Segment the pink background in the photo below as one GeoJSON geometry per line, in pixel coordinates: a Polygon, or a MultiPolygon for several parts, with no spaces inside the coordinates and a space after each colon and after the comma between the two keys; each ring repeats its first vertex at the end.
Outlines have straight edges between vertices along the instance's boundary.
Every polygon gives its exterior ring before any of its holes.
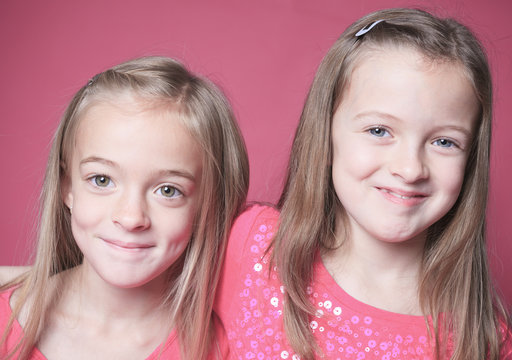
{"type": "Polygon", "coordinates": [[[512,305],[512,267],[511,192],[508,178],[512,175],[511,115],[512,111],[512,31],[510,25],[511,3],[507,0],[422,1],[392,0],[359,0],[355,1],[329,0],[304,1],[282,0],[183,1],[147,0],[143,2],[120,0],[69,1],[65,0],[35,1],[1,0],[0,5],[0,183],[0,221],[2,233],[0,240],[0,265],[28,264],[35,231],[36,204],[52,134],[65,107],[74,92],[95,74],[121,61],[144,55],[165,55],[182,59],[191,69],[207,76],[223,88],[232,103],[247,143],[251,166],[250,200],[276,201],[280,192],[291,142],[307,90],[321,58],[346,26],[368,12],[388,7],[405,6],[419,7],[444,16],[453,16],[468,25],[478,34],[488,50],[495,82],[495,117],[492,156],[492,177],[488,218],[489,249],[494,279],[507,301],[512,305]]]}

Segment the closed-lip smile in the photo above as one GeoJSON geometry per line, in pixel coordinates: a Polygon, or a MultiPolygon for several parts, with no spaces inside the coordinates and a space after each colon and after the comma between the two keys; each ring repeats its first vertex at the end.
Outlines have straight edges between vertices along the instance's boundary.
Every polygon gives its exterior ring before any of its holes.
{"type": "Polygon", "coordinates": [[[150,248],[155,246],[150,244],[145,243],[125,242],[117,240],[111,239],[102,238],[102,240],[109,244],[114,246],[120,248],[128,250],[132,250],[145,249],[150,248]]]}

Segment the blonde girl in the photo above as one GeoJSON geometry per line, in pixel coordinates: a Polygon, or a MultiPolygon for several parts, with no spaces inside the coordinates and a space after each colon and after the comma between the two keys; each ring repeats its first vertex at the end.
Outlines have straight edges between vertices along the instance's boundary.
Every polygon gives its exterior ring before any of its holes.
{"type": "Polygon", "coordinates": [[[496,359],[510,357],[506,312],[493,290],[488,269],[485,240],[485,215],[487,194],[492,111],[492,84],[486,56],[475,36],[464,26],[451,19],[441,19],[422,11],[409,9],[389,9],[369,14],[348,27],[328,52],[320,65],[306,101],[292,147],[286,183],[278,205],[280,213],[268,207],[254,206],[236,220],[230,239],[225,267],[216,306],[229,336],[233,358],[282,359],[496,359]]]}
{"type": "Polygon", "coordinates": [[[163,57],[145,57],[120,64],[95,76],[77,92],[71,101],[56,132],[50,153],[42,192],[37,252],[34,265],[25,273],[1,287],[1,322],[0,358],[5,359],[144,359],[199,359],[222,357],[226,349],[212,315],[213,292],[219,276],[219,263],[223,258],[225,244],[232,220],[244,203],[248,185],[248,163],[244,143],[227,101],[213,84],[192,74],[177,61],[163,57]]]}

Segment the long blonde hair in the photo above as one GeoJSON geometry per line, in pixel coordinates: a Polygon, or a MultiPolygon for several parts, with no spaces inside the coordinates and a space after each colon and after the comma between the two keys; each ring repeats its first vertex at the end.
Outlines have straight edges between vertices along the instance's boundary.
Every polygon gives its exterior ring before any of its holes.
{"type": "Polygon", "coordinates": [[[30,307],[30,315],[24,328],[24,337],[10,355],[20,350],[19,359],[27,359],[38,340],[45,325],[45,315],[57,297],[58,287],[49,292],[50,278],[54,275],[81,264],[83,256],[72,236],[69,211],[64,204],[61,194],[62,180],[66,173],[74,145],[75,134],[78,124],[88,108],[98,102],[128,91],[145,100],[167,102],[178,110],[180,118],[202,149],[202,172],[200,188],[200,206],[195,217],[193,233],[184,253],[171,267],[166,303],[169,309],[169,321],[173,323],[178,333],[182,359],[203,359],[215,347],[212,324],[212,309],[214,290],[219,278],[220,265],[223,259],[227,238],[233,220],[245,203],[249,180],[248,161],[244,142],[228,102],[216,86],[208,81],[192,74],[181,64],[173,59],[162,57],[145,57],[123,63],[97,75],[78,91],[67,108],[55,135],[49,157],[40,202],[40,215],[37,250],[34,265],[30,271],[0,289],[6,289],[18,285],[17,298],[9,324],[5,330],[0,344],[5,342],[13,323],[25,305],[30,307]],[[29,304],[29,299],[36,299],[29,304]]]}
{"type": "Polygon", "coordinates": [[[320,250],[331,249],[336,246],[334,234],[344,228],[345,216],[340,223],[336,223],[337,214],[344,214],[343,206],[338,199],[332,183],[331,154],[331,128],[333,115],[342,100],[343,91],[358,60],[369,47],[406,46],[417,50],[427,58],[461,64],[474,89],[480,105],[480,112],[459,198],[451,210],[429,229],[421,270],[418,296],[426,320],[431,316],[433,325],[429,330],[434,337],[436,358],[440,358],[449,344],[438,335],[452,332],[455,342],[451,358],[459,360],[476,359],[498,359],[501,339],[500,324],[506,326],[508,319],[501,302],[495,295],[489,276],[485,240],[485,216],[487,196],[492,110],[492,83],[486,55],[478,41],[469,29],[452,19],[441,19],[423,11],[410,9],[388,9],[369,14],[349,26],[328,52],[319,67],[308,95],[294,139],[285,186],[279,202],[281,212],[280,227],[272,244],[272,258],[278,267],[281,280],[287,290],[284,311],[285,330],[292,346],[303,359],[312,359],[318,350],[308,326],[308,319],[314,312],[306,294],[306,287],[310,284],[315,254],[320,250]],[[378,20],[384,20],[362,36],[354,36],[358,31],[378,20]],[[438,316],[443,313],[449,315],[445,321],[439,321],[438,316]]]}

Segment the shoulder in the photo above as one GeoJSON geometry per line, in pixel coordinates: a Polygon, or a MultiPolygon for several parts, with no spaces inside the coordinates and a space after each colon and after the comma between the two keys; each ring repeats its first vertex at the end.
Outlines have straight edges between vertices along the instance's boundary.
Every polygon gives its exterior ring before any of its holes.
{"type": "Polygon", "coordinates": [[[235,221],[233,228],[242,227],[250,227],[258,220],[262,220],[275,221],[279,218],[279,211],[273,207],[266,205],[256,204],[252,204],[247,207],[238,217],[235,221]]]}
{"type": "Polygon", "coordinates": [[[12,312],[10,304],[11,297],[13,293],[14,289],[15,288],[9,288],[0,292],[0,331],[4,329],[6,327],[12,312]]]}
{"type": "Polygon", "coordinates": [[[3,285],[13,280],[17,277],[30,270],[30,266],[0,266],[0,285],[3,285]]]}
{"type": "Polygon", "coordinates": [[[267,223],[272,225],[278,222],[279,216],[279,211],[271,206],[256,204],[249,206],[245,211],[241,213],[235,221],[231,233],[231,237],[247,235],[249,233],[254,230],[255,226],[267,223]]]}
{"type": "Polygon", "coordinates": [[[240,275],[253,266],[254,257],[260,258],[270,242],[272,236],[272,232],[279,217],[279,212],[275,209],[269,206],[257,205],[252,205],[240,214],[233,224],[230,234],[227,248],[222,267],[220,280],[216,292],[215,310],[218,312],[220,319],[224,320],[226,316],[230,314],[234,295],[243,282],[243,277],[240,275]]]}
{"type": "Polygon", "coordinates": [[[261,228],[275,228],[279,218],[279,213],[275,208],[264,205],[254,204],[246,208],[238,217],[233,224],[230,234],[228,244],[227,255],[228,261],[237,258],[246,254],[248,243],[261,228]]]}
{"type": "Polygon", "coordinates": [[[180,348],[177,334],[175,329],[171,331],[171,332],[165,342],[164,342],[154,350],[152,354],[144,360],[172,359],[178,360],[181,359],[180,352],[180,348]]]}

